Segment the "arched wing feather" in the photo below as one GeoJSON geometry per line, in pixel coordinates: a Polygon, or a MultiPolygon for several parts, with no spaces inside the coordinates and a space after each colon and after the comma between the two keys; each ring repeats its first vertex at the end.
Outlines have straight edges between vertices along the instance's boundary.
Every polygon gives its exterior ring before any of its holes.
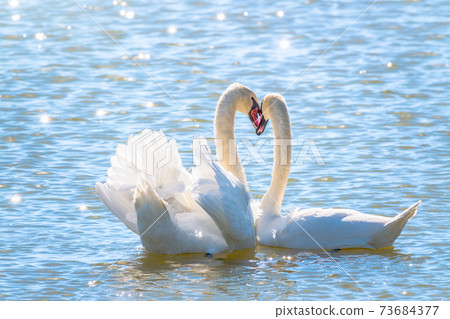
{"type": "Polygon", "coordinates": [[[196,202],[208,213],[218,226],[231,249],[242,249],[255,246],[254,220],[250,204],[251,199],[249,194],[244,185],[238,181],[238,179],[229,172],[225,171],[221,165],[211,159],[211,152],[205,139],[199,137],[194,140],[193,151],[195,164],[193,170],[193,176],[194,180],[192,190],[192,195],[196,202]]]}

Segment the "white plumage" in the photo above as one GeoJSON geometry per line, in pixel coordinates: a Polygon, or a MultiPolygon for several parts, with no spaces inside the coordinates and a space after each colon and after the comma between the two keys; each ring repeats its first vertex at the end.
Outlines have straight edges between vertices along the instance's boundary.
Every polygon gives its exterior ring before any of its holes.
{"type": "MultiPolygon", "coordinates": [[[[230,167],[211,160],[211,152],[205,139],[198,137],[193,145],[193,158],[201,158],[199,165],[193,168],[192,175],[183,166],[178,151],[177,142],[173,139],[168,140],[163,133],[147,129],[138,134],[130,136],[126,145],[119,145],[112,159],[106,183],[96,183],[96,190],[104,204],[129,228],[140,236],[142,244],[149,252],[164,254],[197,253],[215,253],[223,251],[245,249],[256,245],[253,215],[249,204],[250,198],[245,181],[244,171],[237,158],[237,164],[230,167]],[[240,173],[242,182],[223,167],[240,173]]],[[[251,90],[239,84],[233,84],[224,93],[218,103],[215,121],[217,129],[219,120],[234,127],[234,117],[237,111],[247,113],[258,107],[256,97],[251,90]],[[227,117],[218,119],[218,116],[227,117]]],[[[234,139],[234,129],[215,131],[222,140],[234,139]]]]}
{"type": "Polygon", "coordinates": [[[392,218],[375,215],[364,214],[354,210],[346,209],[324,209],[320,208],[302,209],[293,209],[285,216],[261,218],[257,220],[257,237],[259,243],[270,246],[312,250],[319,249],[368,248],[374,249],[391,246],[402,230],[407,221],[415,215],[420,201],[392,218]]]}
{"type": "MultiPolygon", "coordinates": [[[[201,164],[193,167],[193,174],[195,181],[193,187],[193,196],[196,201],[208,214],[215,222],[221,230],[231,250],[253,247],[256,242],[254,227],[253,213],[250,204],[251,198],[244,184],[240,183],[235,176],[221,167],[221,165],[213,161],[209,157],[211,153],[205,141],[201,147],[201,164]]],[[[199,151],[194,149],[195,154],[199,151]]]]}
{"type": "MultiPolygon", "coordinates": [[[[301,210],[293,209],[283,216],[281,214],[281,206],[289,175],[291,156],[291,147],[282,148],[278,146],[274,148],[274,165],[271,185],[261,202],[260,207],[254,208],[256,224],[257,241],[263,245],[300,249],[373,248],[379,248],[391,246],[403,229],[408,220],[416,214],[420,201],[416,203],[397,216],[391,218],[375,215],[364,214],[354,210],[346,209],[330,209],[314,208],[301,210]]],[[[291,133],[289,116],[285,100],[280,94],[270,94],[263,98],[261,104],[263,115],[267,120],[272,119],[275,140],[291,139],[291,133]]]]}

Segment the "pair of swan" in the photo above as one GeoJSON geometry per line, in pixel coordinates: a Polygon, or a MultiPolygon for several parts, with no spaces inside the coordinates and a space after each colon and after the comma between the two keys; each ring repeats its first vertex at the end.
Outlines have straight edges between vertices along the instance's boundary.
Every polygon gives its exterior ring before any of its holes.
{"type": "Polygon", "coordinates": [[[194,139],[193,152],[196,162],[190,174],[182,165],[175,140],[168,140],[163,133],[146,130],[128,139],[127,145],[119,145],[112,159],[106,183],[96,183],[96,190],[104,204],[128,227],[140,236],[142,244],[149,252],[167,254],[194,253],[213,253],[250,248],[259,243],[270,246],[303,249],[378,248],[390,246],[399,235],[407,221],[415,215],[420,201],[393,218],[364,214],[353,210],[339,209],[295,209],[282,217],[281,206],[289,175],[291,155],[291,145],[274,145],[274,165],[270,187],[260,203],[252,202],[248,189],[245,173],[238,156],[234,135],[234,119],[237,112],[247,114],[258,135],[263,133],[268,121],[272,120],[275,140],[291,140],[290,118],[284,98],[277,94],[269,94],[262,99],[260,108],[254,91],[240,84],[233,84],[222,94],[217,106],[214,123],[216,147],[218,162],[211,160],[211,152],[204,138],[194,139]]]}

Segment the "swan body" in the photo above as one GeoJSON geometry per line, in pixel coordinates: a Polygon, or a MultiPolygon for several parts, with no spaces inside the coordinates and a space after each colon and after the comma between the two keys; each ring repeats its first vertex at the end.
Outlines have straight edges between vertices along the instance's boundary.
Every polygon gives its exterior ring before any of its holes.
{"type": "MultiPolygon", "coordinates": [[[[416,203],[398,215],[390,218],[376,215],[366,214],[351,209],[330,209],[314,208],[301,210],[297,208],[293,209],[285,215],[281,216],[281,206],[289,174],[291,157],[291,147],[289,143],[284,146],[275,144],[274,166],[271,185],[261,201],[260,207],[255,216],[255,224],[258,243],[270,246],[303,249],[369,248],[373,249],[391,246],[401,232],[407,221],[416,214],[420,201],[416,203]]],[[[261,123],[266,124],[266,120],[272,119],[275,140],[291,140],[290,118],[284,98],[278,94],[270,94],[263,98],[261,105],[263,116],[261,123]]],[[[264,131],[264,127],[258,129],[260,134],[264,131]]]]}
{"type": "MultiPolygon", "coordinates": [[[[96,183],[96,190],[104,204],[130,229],[139,235],[143,245],[149,252],[161,254],[210,253],[250,248],[256,245],[253,215],[250,205],[250,196],[247,189],[244,171],[238,159],[237,165],[223,167],[220,162],[216,162],[211,159],[211,152],[205,139],[198,137],[193,141],[193,157],[202,160],[194,167],[192,175],[183,167],[175,139],[168,139],[161,131],[157,132],[147,129],[138,134],[130,137],[126,145],[120,144],[111,160],[111,165],[106,183],[96,183]],[[240,172],[239,177],[243,182],[233,175],[232,171],[240,172]]],[[[218,103],[215,120],[215,127],[219,129],[220,116],[224,114],[234,119],[236,111],[248,113],[258,106],[256,97],[251,90],[239,84],[233,84],[223,93],[228,96],[218,103]]],[[[219,131],[223,139],[234,138],[234,130],[219,131]]],[[[229,121],[222,124],[229,125],[229,121]]]]}
{"type": "Polygon", "coordinates": [[[314,208],[301,210],[297,209],[291,210],[288,215],[269,218],[261,218],[257,220],[257,237],[259,243],[270,246],[312,250],[321,249],[368,248],[373,249],[391,246],[402,230],[407,221],[414,216],[420,203],[418,202],[400,214],[392,218],[376,215],[364,214],[355,210],[345,209],[330,209],[314,208]]]}
{"type": "Polygon", "coordinates": [[[168,140],[162,132],[155,132],[147,129],[138,134],[130,137],[126,145],[119,145],[112,159],[106,183],[96,183],[96,189],[101,199],[112,212],[133,231],[140,236],[142,244],[149,252],[163,254],[198,253],[216,253],[221,251],[228,250],[228,246],[216,224],[193,199],[190,188],[193,182],[193,176],[182,166],[175,140],[168,140]],[[137,143],[141,145],[150,145],[144,151],[159,157],[155,165],[162,159],[164,154],[170,154],[170,161],[151,174],[147,171],[143,160],[144,150],[137,143]],[[131,158],[126,154],[136,154],[131,158]]]}

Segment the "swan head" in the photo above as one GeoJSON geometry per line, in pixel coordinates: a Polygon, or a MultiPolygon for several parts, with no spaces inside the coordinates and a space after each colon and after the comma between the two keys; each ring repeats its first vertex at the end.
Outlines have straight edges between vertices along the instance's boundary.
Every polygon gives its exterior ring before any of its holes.
{"type": "Polygon", "coordinates": [[[286,102],[283,96],[277,93],[267,94],[261,101],[260,112],[260,120],[257,128],[256,129],[256,133],[258,136],[263,133],[269,121],[274,115],[276,112],[280,112],[284,109],[286,109],[286,102]]]}
{"type": "Polygon", "coordinates": [[[260,107],[255,93],[249,88],[241,84],[237,83],[233,83],[228,87],[223,96],[228,96],[230,95],[236,106],[236,111],[246,114],[249,118],[252,124],[255,129],[259,126],[260,120],[260,107]]]}

